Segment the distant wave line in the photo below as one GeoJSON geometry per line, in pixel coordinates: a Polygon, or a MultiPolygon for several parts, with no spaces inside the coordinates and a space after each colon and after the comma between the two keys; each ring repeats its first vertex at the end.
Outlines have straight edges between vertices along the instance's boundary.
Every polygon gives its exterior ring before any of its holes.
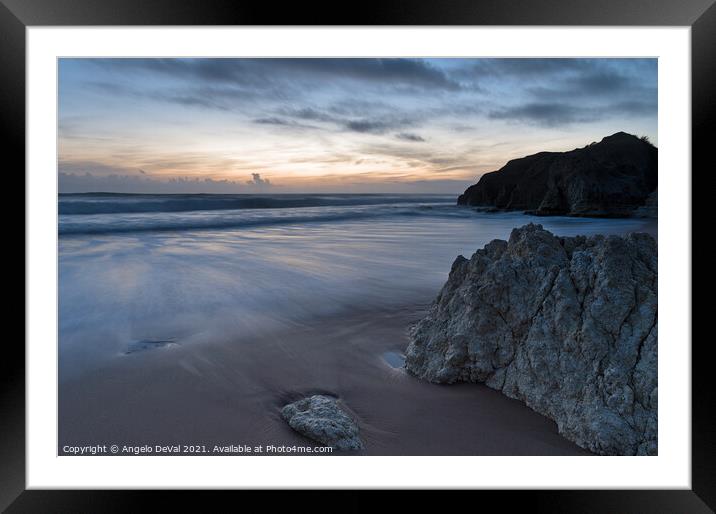
{"type": "Polygon", "coordinates": [[[157,231],[181,231],[260,227],[302,223],[326,223],[392,217],[412,217],[425,216],[449,218],[466,218],[476,214],[473,210],[455,206],[435,206],[425,205],[412,208],[389,210],[351,212],[347,213],[319,214],[312,216],[302,216],[264,217],[256,219],[240,219],[236,217],[212,218],[189,220],[185,219],[167,220],[148,219],[132,223],[117,222],[113,223],[104,223],[100,222],[95,225],[61,220],[59,227],[59,235],[80,235],[126,233],[157,231]]]}
{"type": "Polygon", "coordinates": [[[83,215],[207,211],[249,209],[273,209],[315,207],[396,204],[427,202],[436,203],[455,203],[454,196],[406,196],[358,195],[344,196],[336,195],[306,196],[294,197],[290,195],[282,196],[247,196],[203,195],[157,195],[148,199],[146,195],[89,195],[85,196],[75,195],[60,196],[58,207],[59,215],[83,215]]]}

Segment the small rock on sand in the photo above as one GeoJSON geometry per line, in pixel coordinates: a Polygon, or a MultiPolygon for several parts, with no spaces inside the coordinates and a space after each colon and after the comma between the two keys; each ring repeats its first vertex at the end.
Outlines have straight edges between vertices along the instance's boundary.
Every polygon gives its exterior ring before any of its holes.
{"type": "Polygon", "coordinates": [[[356,423],[339,405],[337,399],[322,395],[315,395],[297,401],[287,405],[281,411],[282,416],[294,430],[307,437],[338,450],[359,450],[365,448],[359,436],[359,429],[356,423]]]}

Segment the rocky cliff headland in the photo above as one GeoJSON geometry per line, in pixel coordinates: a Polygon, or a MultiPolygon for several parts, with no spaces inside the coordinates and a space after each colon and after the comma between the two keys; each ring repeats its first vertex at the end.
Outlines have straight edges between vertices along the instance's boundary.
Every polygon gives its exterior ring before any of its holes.
{"type": "Polygon", "coordinates": [[[437,383],[480,382],[526,403],[529,407],[555,421],[561,434],[584,448],[602,455],[655,455],[657,451],[657,248],[655,240],[647,234],[630,234],[625,236],[557,237],[539,225],[531,224],[513,230],[509,241],[493,240],[469,259],[459,256],[454,262],[447,281],[427,316],[411,328],[411,342],[406,352],[406,369],[416,376],[437,383]]]}
{"type": "MultiPolygon", "coordinates": [[[[477,184],[469,187],[458,199],[458,205],[476,206],[502,210],[520,210],[539,215],[558,215],[604,217],[627,217],[635,214],[635,210],[645,205],[650,195],[657,187],[657,164],[658,150],[647,140],[623,132],[619,132],[582,148],[566,152],[543,152],[510,161],[501,169],[482,176],[477,184]]],[[[647,210],[642,209],[638,215],[655,215],[656,199],[653,194],[647,210]]]]}

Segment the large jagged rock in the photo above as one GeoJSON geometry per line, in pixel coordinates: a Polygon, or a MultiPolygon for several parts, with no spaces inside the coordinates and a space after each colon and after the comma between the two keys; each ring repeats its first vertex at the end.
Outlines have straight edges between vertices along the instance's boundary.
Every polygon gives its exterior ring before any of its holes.
{"type": "Polygon", "coordinates": [[[315,395],[294,402],[283,407],[281,415],[294,430],[309,438],[339,450],[358,450],[363,449],[363,444],[359,436],[359,427],[355,422],[339,405],[337,399],[322,395],[315,395]]]}
{"type": "Polygon", "coordinates": [[[469,187],[458,199],[458,204],[509,210],[523,210],[539,215],[559,215],[613,217],[625,217],[633,215],[634,210],[642,206],[657,186],[657,172],[658,150],[646,140],[620,131],[586,147],[566,152],[543,152],[510,161],[500,170],[484,174],[477,184],[469,187]]]}
{"type": "Polygon", "coordinates": [[[406,352],[406,369],[416,376],[437,383],[482,382],[512,398],[519,399],[538,412],[556,421],[560,433],[584,448],[605,455],[652,455],[657,453],[657,249],[655,240],[647,234],[630,234],[626,236],[556,237],[540,225],[530,224],[512,231],[509,241],[493,240],[468,260],[460,255],[452,266],[448,279],[427,316],[410,329],[411,341],[406,352]]]}

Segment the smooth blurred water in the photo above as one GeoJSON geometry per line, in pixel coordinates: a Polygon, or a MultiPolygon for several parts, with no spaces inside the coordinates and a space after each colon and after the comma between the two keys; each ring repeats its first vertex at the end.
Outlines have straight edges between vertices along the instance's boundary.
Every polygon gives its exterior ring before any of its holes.
{"type": "Polygon", "coordinates": [[[252,337],[313,322],[323,315],[429,303],[439,291],[457,254],[468,256],[494,238],[507,238],[512,228],[534,221],[559,235],[622,233],[645,230],[647,222],[636,219],[537,218],[515,213],[501,214],[479,213],[434,199],[410,202],[269,209],[114,214],[60,215],[59,266],[59,340],[61,381],[131,351],[165,343],[187,345],[219,340],[234,344],[251,344],[252,337]],[[196,228],[210,225],[195,222],[217,216],[234,221],[225,228],[196,228]],[[124,230],[80,231],[81,226],[124,226],[124,230]],[[185,229],[168,230],[156,220],[176,219],[175,226],[185,229]],[[80,234],[62,230],[73,225],[80,234]]]}

